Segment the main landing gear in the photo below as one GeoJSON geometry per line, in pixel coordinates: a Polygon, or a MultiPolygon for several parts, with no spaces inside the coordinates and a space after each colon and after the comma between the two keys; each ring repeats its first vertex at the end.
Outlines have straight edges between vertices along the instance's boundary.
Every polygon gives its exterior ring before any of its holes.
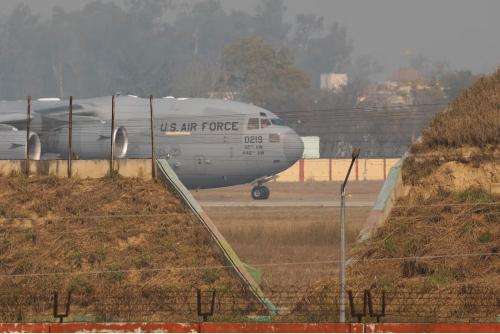
{"type": "Polygon", "coordinates": [[[265,200],[269,198],[270,192],[269,188],[265,186],[261,185],[258,185],[254,187],[251,192],[252,198],[255,200],[265,200]]]}

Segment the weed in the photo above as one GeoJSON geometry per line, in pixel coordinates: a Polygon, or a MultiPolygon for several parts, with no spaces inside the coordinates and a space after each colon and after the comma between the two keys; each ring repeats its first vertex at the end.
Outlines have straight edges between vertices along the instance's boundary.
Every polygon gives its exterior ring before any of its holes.
{"type": "Polygon", "coordinates": [[[478,242],[483,243],[487,243],[493,241],[493,237],[491,233],[487,231],[488,232],[485,232],[481,233],[478,239],[478,242]]]}
{"type": "Polygon", "coordinates": [[[119,265],[113,264],[114,265],[109,265],[106,269],[105,278],[109,281],[113,283],[117,283],[123,281],[126,276],[125,272],[121,271],[119,265]]]}
{"type": "Polygon", "coordinates": [[[211,284],[215,283],[219,278],[219,274],[217,270],[215,269],[206,269],[203,273],[202,278],[203,282],[210,285],[211,284]]]}
{"type": "Polygon", "coordinates": [[[394,242],[392,238],[390,237],[388,238],[386,238],[383,243],[383,249],[388,253],[391,255],[395,255],[396,253],[396,247],[394,242]]]}
{"type": "Polygon", "coordinates": [[[471,202],[484,203],[491,202],[492,198],[490,194],[485,190],[481,188],[475,187],[471,187],[463,191],[458,194],[458,197],[461,202],[471,202]]]}
{"type": "Polygon", "coordinates": [[[404,243],[403,250],[404,248],[404,256],[408,257],[411,256],[415,256],[420,247],[419,242],[416,238],[411,238],[407,240],[404,243]]]}
{"type": "Polygon", "coordinates": [[[428,275],[431,271],[427,265],[422,263],[420,263],[415,260],[406,260],[401,262],[400,267],[400,272],[402,277],[408,278],[417,276],[428,275]]]}
{"type": "Polygon", "coordinates": [[[95,264],[100,263],[104,261],[106,257],[106,253],[104,248],[98,248],[98,249],[88,255],[87,259],[90,264],[95,264]]]}
{"type": "Polygon", "coordinates": [[[37,236],[37,234],[35,230],[31,228],[24,233],[25,239],[27,241],[29,241],[33,243],[36,242],[37,236]]]}
{"type": "Polygon", "coordinates": [[[151,261],[151,256],[143,251],[141,251],[137,257],[133,260],[134,265],[138,268],[145,268],[150,266],[152,259],[151,261]]]}
{"type": "Polygon", "coordinates": [[[30,272],[32,270],[33,266],[31,259],[24,257],[18,262],[14,271],[14,274],[26,274],[30,272]]]}
{"type": "Polygon", "coordinates": [[[83,263],[83,257],[82,253],[78,250],[76,250],[70,254],[69,259],[71,264],[77,268],[81,268],[83,263]]]}
{"type": "Polygon", "coordinates": [[[94,290],[93,284],[85,277],[79,276],[77,276],[71,281],[70,286],[70,290],[75,292],[76,293],[82,293],[87,295],[91,294],[94,290]]]}

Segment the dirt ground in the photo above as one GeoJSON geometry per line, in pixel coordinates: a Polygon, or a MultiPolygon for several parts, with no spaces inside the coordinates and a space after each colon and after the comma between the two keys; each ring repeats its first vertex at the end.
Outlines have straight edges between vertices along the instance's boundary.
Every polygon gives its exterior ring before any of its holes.
{"type": "MultiPolygon", "coordinates": [[[[320,280],[331,278],[336,280],[340,229],[339,225],[340,211],[338,207],[284,206],[270,207],[205,207],[206,211],[242,259],[260,270],[264,288],[282,288],[286,286],[305,286],[320,280]]],[[[309,202],[315,201],[339,200],[340,182],[306,182],[304,183],[270,183],[271,195],[270,202],[299,201],[309,202]]],[[[244,185],[220,189],[202,190],[193,193],[197,199],[203,201],[214,201],[243,202],[249,201],[251,185],[244,185]]],[[[348,201],[374,201],[383,183],[384,182],[349,182],[348,201]]],[[[348,242],[353,244],[372,207],[365,207],[352,207],[347,209],[348,235],[348,242]]]]}

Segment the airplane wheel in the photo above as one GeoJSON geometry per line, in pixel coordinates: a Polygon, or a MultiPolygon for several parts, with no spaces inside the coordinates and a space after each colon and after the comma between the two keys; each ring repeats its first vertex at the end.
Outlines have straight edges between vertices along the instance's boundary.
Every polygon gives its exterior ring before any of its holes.
{"type": "Polygon", "coordinates": [[[262,186],[262,189],[264,193],[264,195],[263,199],[268,199],[270,195],[270,191],[268,187],[264,186],[262,186]]]}
{"type": "Polygon", "coordinates": [[[255,200],[264,200],[269,198],[270,192],[269,188],[268,188],[264,186],[257,186],[253,188],[251,192],[252,198],[255,200]]]}

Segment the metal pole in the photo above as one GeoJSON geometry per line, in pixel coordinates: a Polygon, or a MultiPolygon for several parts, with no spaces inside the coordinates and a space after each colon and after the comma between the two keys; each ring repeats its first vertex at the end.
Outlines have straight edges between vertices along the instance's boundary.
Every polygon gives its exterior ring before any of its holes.
{"type": "Polygon", "coordinates": [[[115,95],[113,95],[112,98],[112,103],[111,132],[111,154],[110,169],[110,173],[111,175],[114,171],[114,140],[113,135],[114,137],[115,123],[115,95]]]}
{"type": "Polygon", "coordinates": [[[341,199],[340,222],[340,259],[339,282],[339,321],[344,324],[346,320],[345,309],[345,277],[346,265],[345,261],[346,245],[346,224],[345,220],[346,216],[345,211],[346,204],[345,201],[346,187],[353,165],[355,161],[359,156],[360,150],[359,148],[355,148],[352,153],[352,160],[345,179],[341,186],[341,193],[340,191],[341,199]]]}
{"type": "Polygon", "coordinates": [[[73,96],[70,96],[69,103],[69,110],[68,131],[68,178],[72,178],[72,122],[73,102],[73,96]]]}
{"type": "Polygon", "coordinates": [[[26,131],[26,138],[25,159],[25,170],[26,176],[29,176],[30,172],[30,152],[29,141],[30,137],[31,119],[31,96],[27,96],[27,110],[26,131]]]}
{"type": "Polygon", "coordinates": [[[152,176],[154,180],[156,177],[156,165],[155,160],[156,162],[155,155],[154,136],[153,107],[153,95],[150,95],[150,124],[151,144],[151,151],[152,171],[152,176]]]}
{"type": "Polygon", "coordinates": [[[340,227],[340,263],[339,280],[340,284],[339,289],[339,321],[344,324],[345,320],[345,188],[343,183],[341,186],[341,198],[340,227]]]}

